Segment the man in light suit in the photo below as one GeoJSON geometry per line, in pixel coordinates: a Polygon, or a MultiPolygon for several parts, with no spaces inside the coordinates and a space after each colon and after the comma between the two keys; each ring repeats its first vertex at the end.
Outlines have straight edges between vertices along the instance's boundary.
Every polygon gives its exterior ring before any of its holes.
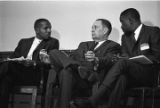
{"type": "Polygon", "coordinates": [[[7,61],[1,64],[0,71],[1,88],[0,89],[0,106],[4,108],[7,108],[8,101],[9,95],[10,90],[11,92],[12,84],[37,84],[40,80],[40,76],[41,78],[39,71],[39,65],[33,66],[36,63],[40,62],[40,58],[39,54],[42,49],[45,50],[46,53],[50,51],[51,50],[60,48],[59,47],[59,41],[56,39],[51,37],[51,23],[46,19],[41,18],[43,19],[38,19],[35,21],[34,28],[36,35],[37,36],[29,38],[21,39],[18,44],[18,45],[13,53],[7,61]],[[15,59],[16,57],[16,61],[9,61],[15,59]]]}
{"type": "Polygon", "coordinates": [[[99,88],[94,95],[90,96],[87,101],[80,102],[74,103],[76,104],[78,108],[81,108],[81,106],[87,106],[87,104],[91,104],[93,106],[98,105],[99,101],[103,95],[107,95],[109,99],[109,103],[108,108],[120,108],[120,101],[123,97],[124,91],[125,93],[126,88],[144,86],[153,86],[154,80],[154,76],[156,73],[156,69],[155,69],[153,64],[158,62],[160,61],[160,28],[156,27],[147,26],[141,23],[140,16],[139,12],[135,9],[134,8],[130,8],[123,11],[120,16],[120,21],[122,25],[122,29],[124,33],[121,40],[122,40],[122,52],[121,56],[118,56],[118,60],[112,67],[108,73],[105,77],[102,83],[99,87],[99,88]],[[153,63],[142,62],[134,60],[130,60],[129,58],[133,57],[143,55],[150,59],[153,63]],[[122,83],[120,83],[116,81],[123,77],[123,81],[120,82],[122,83]],[[119,86],[115,86],[119,83],[121,85],[119,86]]]}
{"type": "MultiPolygon", "coordinates": [[[[65,54],[61,52],[56,50],[52,50],[49,54],[49,62],[54,66],[54,70],[50,72],[47,87],[46,93],[48,97],[51,96],[51,92],[52,88],[48,85],[56,83],[56,81],[52,79],[56,77],[52,74],[56,72],[58,74],[58,78],[60,89],[60,99],[58,108],[69,108],[69,104],[71,100],[72,99],[76,96],[87,96],[91,94],[92,90],[92,86],[97,83],[100,84],[103,79],[104,75],[107,73],[108,69],[112,66],[113,62],[112,61],[112,57],[118,53],[119,53],[120,49],[120,45],[114,41],[108,40],[108,37],[112,29],[111,23],[108,20],[104,19],[97,19],[94,23],[92,27],[92,35],[93,41],[81,42],[76,50],[69,57],[65,54]],[[97,41],[98,45],[95,45],[97,41]],[[52,80],[54,81],[49,81],[52,80]]],[[[46,99],[46,102],[49,102],[49,100],[46,99]]],[[[49,106],[46,106],[46,108],[49,108],[49,106]]],[[[51,103],[46,103],[47,105],[51,103]]]]}

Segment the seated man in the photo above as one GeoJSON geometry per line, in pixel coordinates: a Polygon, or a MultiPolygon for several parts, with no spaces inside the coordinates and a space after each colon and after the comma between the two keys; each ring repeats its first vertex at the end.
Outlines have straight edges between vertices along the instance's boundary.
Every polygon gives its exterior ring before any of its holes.
{"type": "MultiPolygon", "coordinates": [[[[53,73],[56,72],[58,76],[57,76],[59,83],[60,89],[60,99],[59,103],[58,108],[69,108],[69,104],[71,100],[75,96],[82,96],[82,95],[86,96],[91,95],[87,92],[88,90],[90,94],[91,92],[92,86],[97,83],[100,84],[103,79],[104,75],[107,73],[108,69],[112,66],[113,62],[112,61],[112,57],[118,53],[119,53],[120,49],[120,45],[117,43],[110,40],[108,40],[108,37],[111,32],[112,28],[111,24],[108,20],[104,19],[97,19],[94,23],[92,27],[92,38],[94,41],[81,42],[77,50],[69,57],[64,53],[61,52],[57,50],[52,50],[49,54],[48,59],[44,60],[47,63],[51,63],[51,65],[53,65],[55,71],[51,71],[49,74],[48,86],[51,84],[55,84],[56,82],[57,81],[52,79],[56,76],[52,76],[53,73]],[[97,45],[95,44],[98,43],[97,45]],[[49,80],[54,80],[52,81],[49,80]]],[[[52,89],[49,87],[47,87],[46,94],[48,95],[45,97],[49,97],[52,89]]],[[[46,103],[46,108],[49,108],[49,103],[46,103]]],[[[46,98],[46,102],[47,102],[51,101],[46,98]]]]}
{"type": "Polygon", "coordinates": [[[135,9],[133,8],[129,8],[121,13],[120,17],[120,21],[122,25],[122,29],[124,33],[122,37],[122,57],[118,57],[119,59],[112,67],[104,78],[103,82],[101,84],[96,92],[85,101],[77,102],[73,103],[79,108],[85,108],[89,104],[93,106],[96,106],[99,102],[100,99],[105,95],[110,98],[109,99],[109,103],[108,108],[120,108],[120,103],[119,103],[122,98],[126,88],[144,86],[153,86],[154,76],[156,73],[156,71],[152,64],[159,62],[157,61],[160,61],[160,28],[156,27],[147,26],[141,23],[139,12],[135,9]],[[132,57],[133,57],[143,55],[150,59],[150,62],[149,62],[134,60],[128,59],[132,57]],[[122,78],[123,76],[123,79],[120,83],[118,82],[120,78],[122,78]]]}
{"type": "Polygon", "coordinates": [[[7,108],[8,101],[9,95],[10,89],[11,91],[12,84],[30,84],[34,83],[35,84],[40,81],[40,76],[39,69],[38,65],[34,66],[32,66],[36,64],[34,63],[40,62],[39,52],[43,49],[44,50],[47,52],[54,49],[58,49],[59,47],[59,42],[57,39],[50,37],[51,35],[51,26],[50,22],[46,19],[37,19],[35,22],[34,27],[36,35],[37,36],[29,38],[23,39],[21,39],[13,54],[7,61],[1,64],[0,69],[0,79],[1,83],[0,92],[0,107],[5,108],[7,108]]]}

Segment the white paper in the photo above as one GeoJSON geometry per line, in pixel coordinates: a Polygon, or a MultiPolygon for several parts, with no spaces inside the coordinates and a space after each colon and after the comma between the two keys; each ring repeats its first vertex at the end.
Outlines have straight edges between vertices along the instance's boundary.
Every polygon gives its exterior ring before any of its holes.
{"type": "Polygon", "coordinates": [[[153,64],[153,63],[150,59],[143,55],[138,55],[140,56],[136,56],[128,59],[133,60],[139,62],[143,64],[153,64]]]}

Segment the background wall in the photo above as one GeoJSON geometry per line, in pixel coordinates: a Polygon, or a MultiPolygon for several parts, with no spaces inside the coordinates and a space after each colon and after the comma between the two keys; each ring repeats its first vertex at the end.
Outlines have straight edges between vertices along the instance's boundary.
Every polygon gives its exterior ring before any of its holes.
{"type": "Polygon", "coordinates": [[[141,15],[141,18],[144,23],[148,25],[156,25],[160,27],[160,11],[159,13],[160,7],[160,1],[46,1],[0,1],[0,51],[5,51],[14,50],[18,42],[21,38],[25,38],[30,37],[35,35],[33,27],[34,21],[38,18],[46,18],[50,20],[53,29],[52,36],[58,38],[60,42],[60,49],[75,49],[81,41],[91,40],[91,27],[94,21],[98,18],[106,18],[110,20],[112,24],[113,28],[110,38],[115,41],[119,42],[122,34],[121,28],[120,30],[121,25],[119,21],[119,16],[121,12],[127,8],[132,7],[138,9],[141,15]]]}

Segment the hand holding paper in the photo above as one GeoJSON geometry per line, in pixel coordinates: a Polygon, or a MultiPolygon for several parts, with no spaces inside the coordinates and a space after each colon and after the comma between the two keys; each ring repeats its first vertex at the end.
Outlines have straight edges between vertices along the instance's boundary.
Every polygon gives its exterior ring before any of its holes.
{"type": "Polygon", "coordinates": [[[50,60],[49,55],[48,55],[46,50],[44,49],[42,49],[39,54],[39,55],[41,62],[45,63],[50,64],[50,60]]]}
{"type": "Polygon", "coordinates": [[[26,66],[30,66],[35,65],[35,62],[33,60],[27,59],[22,56],[18,58],[8,58],[4,61],[13,61],[21,63],[25,65],[26,66]]]}

